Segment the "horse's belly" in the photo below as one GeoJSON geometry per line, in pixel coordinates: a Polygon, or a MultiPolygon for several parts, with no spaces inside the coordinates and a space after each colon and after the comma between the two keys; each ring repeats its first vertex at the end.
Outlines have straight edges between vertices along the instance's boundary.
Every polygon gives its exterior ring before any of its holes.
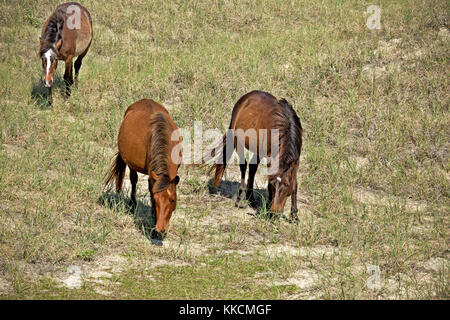
{"type": "MultiPolygon", "coordinates": [[[[266,146],[268,137],[268,134],[270,138],[270,133],[266,128],[261,122],[257,114],[253,113],[249,113],[246,117],[240,117],[236,120],[234,128],[237,131],[235,131],[237,143],[243,143],[246,149],[250,151],[254,154],[260,154],[262,150],[260,144],[264,145],[263,149],[266,150],[266,146]]],[[[261,156],[265,156],[262,153],[261,156]]]]}
{"type": "Polygon", "coordinates": [[[123,148],[119,151],[125,163],[133,170],[144,174],[148,174],[145,161],[145,157],[139,156],[138,150],[134,149],[135,150],[128,148],[131,146],[126,146],[128,147],[123,148]]]}
{"type": "Polygon", "coordinates": [[[124,134],[119,133],[119,137],[118,142],[119,151],[125,163],[133,170],[144,174],[148,174],[147,169],[147,146],[145,138],[141,136],[134,135],[132,132],[129,131],[124,134]]]}
{"type": "Polygon", "coordinates": [[[78,56],[82,54],[87,48],[89,44],[91,39],[86,37],[80,37],[83,39],[78,40],[77,38],[76,45],[75,56],[78,56]]]}

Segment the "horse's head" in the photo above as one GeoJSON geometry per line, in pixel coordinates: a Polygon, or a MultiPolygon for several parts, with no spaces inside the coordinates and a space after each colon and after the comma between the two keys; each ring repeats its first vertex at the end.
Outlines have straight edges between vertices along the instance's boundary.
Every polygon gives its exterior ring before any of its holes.
{"type": "Polygon", "coordinates": [[[272,188],[272,202],[270,210],[272,212],[282,212],[284,208],[287,198],[293,194],[294,190],[295,182],[297,174],[298,167],[297,162],[292,162],[288,169],[279,171],[278,173],[274,175],[269,177],[270,188],[272,188]]]}
{"type": "MultiPolygon", "coordinates": [[[[155,201],[156,219],[156,224],[155,229],[157,237],[162,239],[165,235],[168,228],[169,222],[173,212],[175,210],[176,206],[177,199],[176,186],[179,182],[180,178],[177,175],[175,178],[164,183],[169,186],[160,191],[157,190],[153,191],[153,197],[155,201]]],[[[157,184],[160,180],[164,180],[164,177],[159,176],[152,170],[152,178],[155,182],[153,185],[157,184]]]]}
{"type": "Polygon", "coordinates": [[[43,80],[46,87],[52,87],[54,82],[54,73],[57,67],[58,59],[57,52],[61,45],[61,39],[54,45],[49,46],[45,45],[44,40],[41,39],[41,43],[40,56],[42,62],[43,72],[43,80]]]}

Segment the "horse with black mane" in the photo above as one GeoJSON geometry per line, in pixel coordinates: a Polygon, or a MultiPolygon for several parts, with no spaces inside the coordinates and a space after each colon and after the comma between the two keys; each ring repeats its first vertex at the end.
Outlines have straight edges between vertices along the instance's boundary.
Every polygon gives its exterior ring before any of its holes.
{"type": "Polygon", "coordinates": [[[138,179],[137,172],[149,175],[148,188],[151,196],[152,212],[156,225],[151,237],[160,240],[165,236],[171,216],[176,207],[177,196],[176,187],[180,179],[177,173],[182,158],[181,139],[176,125],[165,108],[153,100],[143,99],[129,106],[125,113],[124,118],[119,130],[118,141],[118,151],[111,167],[105,179],[105,187],[115,181],[116,191],[121,192],[126,167],[128,166],[130,171],[131,191],[131,199],[133,210],[136,206],[136,187],[138,179]]]}
{"type": "Polygon", "coordinates": [[[70,2],[59,5],[49,18],[45,21],[40,38],[39,56],[42,60],[43,74],[43,80],[46,87],[48,87],[49,97],[48,99],[50,104],[52,103],[52,90],[54,82],[54,74],[59,60],[65,61],[65,69],[64,78],[66,86],[66,94],[70,97],[70,86],[74,83],[72,71],[72,62],[75,57],[78,57],[74,64],[75,70],[75,83],[77,83],[78,75],[83,59],[90,47],[93,35],[92,20],[89,11],[78,3],[74,2],[70,2]]]}
{"type": "Polygon", "coordinates": [[[238,152],[240,162],[241,182],[236,201],[237,206],[245,206],[248,199],[253,206],[255,202],[253,192],[254,178],[259,164],[262,158],[267,157],[269,161],[268,189],[271,217],[273,212],[282,212],[287,199],[290,195],[292,201],[291,212],[291,220],[298,220],[297,211],[297,175],[302,144],[302,127],[299,119],[292,107],[285,99],[278,100],[269,93],[260,91],[253,91],[241,97],[235,105],[232,113],[232,117],[227,134],[224,135],[221,143],[211,151],[210,156],[217,159],[210,171],[215,170],[213,185],[217,187],[220,183],[227,164],[235,148],[238,152]],[[252,152],[254,156],[249,165],[249,175],[247,185],[245,185],[245,177],[247,166],[247,162],[244,155],[244,147],[252,152]],[[250,135],[239,136],[239,130],[246,132],[253,130],[257,133],[253,142],[250,135]],[[275,144],[277,150],[273,150],[275,144]],[[231,150],[227,151],[227,145],[231,150]],[[274,145],[272,140],[276,140],[274,145]]]}

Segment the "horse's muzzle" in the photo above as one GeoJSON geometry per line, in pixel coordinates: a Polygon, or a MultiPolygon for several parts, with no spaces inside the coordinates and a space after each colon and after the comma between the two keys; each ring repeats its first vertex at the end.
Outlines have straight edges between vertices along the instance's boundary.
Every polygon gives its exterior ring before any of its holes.
{"type": "Polygon", "coordinates": [[[49,81],[44,81],[45,87],[48,87],[49,88],[53,86],[53,80],[49,81]]]}

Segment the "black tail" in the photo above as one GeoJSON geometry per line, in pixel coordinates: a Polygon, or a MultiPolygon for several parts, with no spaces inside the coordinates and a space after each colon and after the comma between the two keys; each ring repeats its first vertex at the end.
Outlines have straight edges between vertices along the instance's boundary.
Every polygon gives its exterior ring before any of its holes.
{"type": "MultiPolygon", "coordinates": [[[[209,175],[215,168],[215,173],[214,177],[213,184],[216,187],[220,184],[222,177],[226,168],[227,163],[230,159],[233,153],[234,148],[230,151],[232,152],[227,152],[226,148],[227,144],[227,132],[223,137],[221,144],[220,144],[216,147],[210,153],[212,157],[216,157],[216,150],[220,150],[217,158],[215,159],[220,159],[220,157],[222,157],[222,161],[221,163],[217,163],[212,166],[208,172],[209,175]]],[[[231,135],[229,138],[233,138],[231,135]]],[[[230,132],[232,131],[227,131],[230,132]]]]}
{"type": "Polygon", "coordinates": [[[122,188],[123,181],[126,168],[126,164],[123,160],[119,152],[117,152],[115,156],[115,158],[111,167],[109,171],[105,177],[104,182],[105,187],[107,187],[112,184],[113,180],[115,180],[116,190],[118,192],[120,192],[122,188]]]}

